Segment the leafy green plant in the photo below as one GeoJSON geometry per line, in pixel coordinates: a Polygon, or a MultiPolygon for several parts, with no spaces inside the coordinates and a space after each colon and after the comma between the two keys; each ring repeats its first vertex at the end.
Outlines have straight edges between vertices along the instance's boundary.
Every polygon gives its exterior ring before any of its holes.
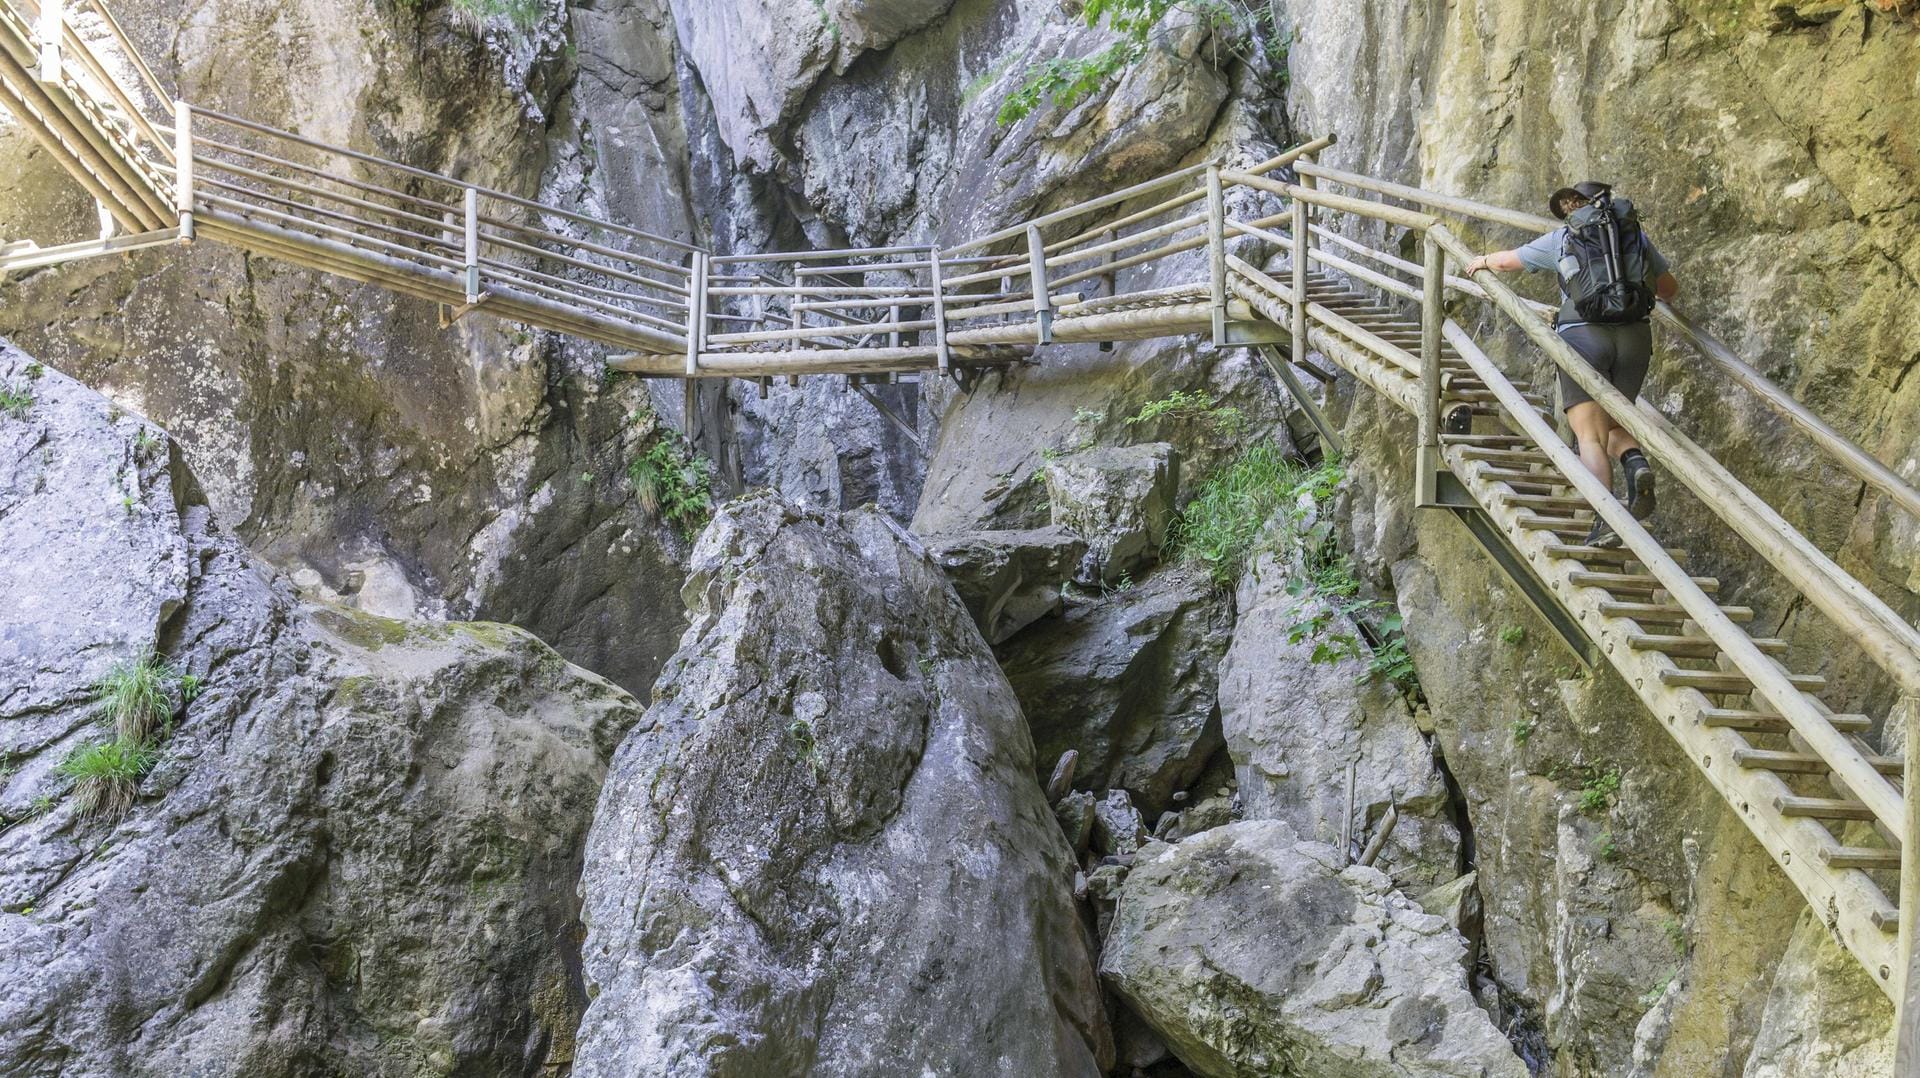
{"type": "Polygon", "coordinates": [[[1612,806],[1621,787],[1621,774],[1616,766],[1603,771],[1594,770],[1590,772],[1582,787],[1577,803],[1580,812],[1591,815],[1604,812],[1612,806]]]}
{"type": "Polygon", "coordinates": [[[1498,633],[1499,639],[1506,644],[1516,646],[1524,642],[1527,633],[1523,626],[1516,624],[1510,624],[1501,628],[1498,633]]]}
{"type": "Polygon", "coordinates": [[[43,377],[45,372],[45,366],[36,360],[28,364],[24,370],[24,374],[29,381],[36,381],[43,377]]]}
{"type": "Polygon", "coordinates": [[[1613,833],[1609,830],[1601,833],[1596,851],[1601,860],[1609,862],[1617,860],[1619,851],[1613,833]]]}
{"type": "MultiPolygon", "coordinates": [[[[1264,442],[1253,445],[1203,483],[1169,529],[1168,546],[1183,559],[1203,564],[1216,584],[1227,587],[1237,580],[1254,551],[1263,529],[1280,506],[1293,503],[1300,493],[1314,483],[1320,472],[1288,459],[1276,444],[1264,442]]],[[[1296,523],[1292,514],[1282,527],[1296,523]]]]}
{"type": "Polygon", "coordinates": [[[628,466],[628,474],[638,503],[643,511],[674,526],[685,539],[692,540],[711,518],[713,503],[710,488],[710,464],[704,458],[690,453],[678,439],[662,436],[628,466]]]}
{"type": "Polygon", "coordinates": [[[147,427],[143,426],[136,432],[133,444],[136,459],[144,461],[150,458],[161,444],[161,439],[147,427]]]}
{"type": "Polygon", "coordinates": [[[1180,420],[1203,420],[1220,433],[1229,436],[1244,432],[1250,422],[1239,407],[1218,404],[1211,394],[1197,391],[1177,390],[1167,396],[1147,403],[1124,421],[1127,426],[1132,426],[1165,418],[1180,420]]]}
{"type": "MultiPolygon", "coordinates": [[[[155,732],[171,723],[174,707],[167,686],[181,681],[181,675],[161,660],[149,649],[116,664],[96,682],[94,689],[97,707],[113,726],[117,739],[137,744],[146,742],[155,732]]],[[[199,684],[196,678],[194,685],[197,694],[199,684]]]]}
{"type": "Polygon", "coordinates": [[[803,760],[807,762],[816,780],[823,778],[823,767],[814,733],[809,720],[802,718],[796,718],[787,726],[787,732],[794,742],[803,760]]]}
{"type": "Polygon", "coordinates": [[[34,399],[30,392],[24,389],[17,390],[10,386],[0,386],[0,412],[15,418],[23,418],[32,406],[34,399]]]}
{"type": "Polygon", "coordinates": [[[60,763],[57,772],[73,781],[76,803],[83,814],[118,819],[130,810],[141,778],[151,769],[156,758],[153,750],[143,742],[117,738],[111,741],[93,743],[80,748],[60,763]]]}
{"type": "Polygon", "coordinates": [[[1530,716],[1526,716],[1514,720],[1510,725],[1510,732],[1516,745],[1525,745],[1536,728],[1536,720],[1530,716]]]}
{"type": "MultiPolygon", "coordinates": [[[[1253,4],[1235,0],[1088,0],[1080,9],[1080,17],[1088,27],[1105,27],[1119,36],[1113,43],[1087,57],[1055,57],[1027,67],[1022,84],[1005,99],[995,117],[1000,124],[1011,124],[1031,114],[1047,103],[1057,108],[1068,108],[1101,89],[1146,56],[1155,41],[1157,25],[1172,11],[1190,12],[1209,25],[1215,52],[1208,58],[1217,65],[1229,58],[1248,58],[1264,53],[1267,68],[1284,72],[1289,41],[1278,31],[1276,6],[1269,4],[1253,4]]],[[[1266,89],[1278,96],[1285,86],[1271,86],[1266,89]]]]}

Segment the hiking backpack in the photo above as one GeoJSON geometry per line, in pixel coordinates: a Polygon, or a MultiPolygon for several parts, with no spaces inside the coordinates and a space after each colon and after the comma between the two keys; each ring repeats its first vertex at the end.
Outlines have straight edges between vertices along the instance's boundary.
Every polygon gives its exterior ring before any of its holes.
{"type": "Polygon", "coordinates": [[[1648,281],[1647,244],[1631,201],[1601,194],[1592,203],[1569,214],[1559,262],[1560,286],[1571,307],[1588,323],[1632,323],[1648,319],[1656,300],[1648,281]]]}

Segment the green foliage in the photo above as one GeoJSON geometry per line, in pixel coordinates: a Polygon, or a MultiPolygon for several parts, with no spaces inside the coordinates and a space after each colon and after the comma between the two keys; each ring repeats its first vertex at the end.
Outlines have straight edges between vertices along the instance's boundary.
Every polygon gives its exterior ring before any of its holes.
{"type": "Polygon", "coordinates": [[[710,488],[711,464],[704,458],[691,453],[678,438],[662,436],[629,465],[627,474],[633,486],[636,500],[644,512],[674,526],[684,539],[691,540],[711,518],[713,503],[710,488]]]}
{"type": "Polygon", "coordinates": [[[823,767],[813,729],[809,721],[803,718],[796,718],[787,726],[787,733],[794,742],[802,759],[808,763],[816,781],[823,777],[823,767]]]}
{"type": "Polygon", "coordinates": [[[1621,786],[1621,775],[1617,767],[1602,772],[1597,770],[1591,771],[1582,787],[1576,806],[1583,813],[1591,815],[1605,812],[1612,806],[1621,786]]]}
{"type": "Polygon", "coordinates": [[[142,426],[136,433],[133,443],[136,458],[143,461],[149,459],[157,448],[161,445],[161,439],[147,427],[142,426]]]}
{"type": "MultiPolygon", "coordinates": [[[[1004,126],[1033,114],[1044,104],[1067,109],[1100,90],[1147,55],[1155,40],[1157,27],[1170,12],[1179,11],[1194,15],[1210,26],[1215,52],[1209,59],[1217,66],[1226,59],[1249,59],[1260,53],[1269,68],[1284,71],[1289,41],[1278,30],[1276,9],[1272,3],[1257,4],[1239,0],[1087,0],[1079,14],[1087,27],[1107,27],[1118,39],[1086,58],[1056,57],[1028,67],[1021,85],[1003,101],[995,119],[1004,126]]],[[[1272,85],[1267,88],[1278,97],[1285,87],[1272,85]]]]}
{"type": "Polygon", "coordinates": [[[1222,435],[1234,436],[1244,432],[1248,425],[1248,420],[1243,411],[1235,406],[1219,405],[1211,394],[1195,391],[1177,390],[1167,396],[1147,403],[1123,422],[1128,426],[1169,418],[1177,420],[1203,420],[1222,435]]]}
{"type": "Polygon", "coordinates": [[[1601,833],[1596,851],[1601,860],[1609,862],[1617,860],[1619,851],[1612,832],[1608,830],[1601,833]]]}
{"type": "Polygon", "coordinates": [[[1499,630],[1498,636],[1502,642],[1511,645],[1517,646],[1524,642],[1526,635],[1526,629],[1522,626],[1515,624],[1505,626],[1499,630]]]}
{"type": "Polygon", "coordinates": [[[156,757],[153,749],[143,742],[119,737],[111,741],[91,743],[75,751],[58,766],[58,772],[73,781],[76,802],[83,814],[118,819],[130,810],[141,778],[151,769],[156,757]]]}
{"type": "Polygon", "coordinates": [[[33,361],[28,364],[23,372],[29,381],[36,381],[43,377],[46,368],[39,361],[33,361]]]}
{"type": "Polygon", "coordinates": [[[1515,719],[1510,725],[1510,732],[1516,745],[1525,745],[1536,728],[1537,722],[1532,716],[1515,719]]]}
{"type": "MultiPolygon", "coordinates": [[[[1338,482],[1338,465],[1324,465],[1314,470],[1287,458],[1277,445],[1263,441],[1248,448],[1240,457],[1215,473],[1199,489],[1169,530],[1169,545],[1184,559],[1204,564],[1216,585],[1229,586],[1239,578],[1265,525],[1280,506],[1293,504],[1303,491],[1317,490],[1338,482]]],[[[1299,513],[1291,513],[1282,523],[1283,530],[1296,527],[1299,513]]]]}
{"type": "Polygon", "coordinates": [[[15,389],[10,386],[0,386],[0,412],[15,418],[24,418],[34,401],[33,395],[25,389],[15,389]]]}
{"type": "MultiPolygon", "coordinates": [[[[183,677],[149,650],[144,650],[132,658],[116,663],[94,686],[96,705],[113,727],[117,739],[137,744],[146,742],[157,730],[170,725],[175,707],[167,688],[182,681],[183,677]]],[[[200,684],[196,677],[193,685],[196,695],[200,684]]]]}

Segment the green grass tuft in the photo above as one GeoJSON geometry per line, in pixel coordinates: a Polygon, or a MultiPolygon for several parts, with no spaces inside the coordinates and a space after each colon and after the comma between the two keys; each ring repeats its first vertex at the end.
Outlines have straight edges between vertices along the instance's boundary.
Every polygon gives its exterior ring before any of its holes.
{"type": "Polygon", "coordinates": [[[691,541],[711,519],[713,502],[709,485],[711,465],[704,458],[691,454],[677,439],[661,438],[627,468],[636,499],[643,512],[674,526],[684,539],[691,541]]]}
{"type": "MultiPolygon", "coordinates": [[[[1279,507],[1296,503],[1302,493],[1330,492],[1341,476],[1337,464],[1323,464],[1315,469],[1287,457],[1277,445],[1265,441],[1251,447],[1204,482],[1169,530],[1169,545],[1185,560],[1204,565],[1216,584],[1227,587],[1237,581],[1254,552],[1262,532],[1279,507]]],[[[1281,526],[1290,533],[1299,526],[1298,514],[1289,513],[1281,526]]]]}
{"type": "Polygon", "coordinates": [[[133,803],[140,779],[150,770],[156,759],[154,750],[144,743],[122,739],[90,744],[77,750],[58,766],[59,773],[73,781],[76,802],[82,814],[116,820],[126,815],[133,803]]]}
{"type": "MultiPolygon", "coordinates": [[[[168,692],[169,684],[181,681],[183,677],[147,649],[130,659],[116,663],[95,685],[96,704],[112,724],[117,739],[136,744],[146,743],[159,729],[170,725],[175,708],[168,692]]],[[[199,684],[196,678],[194,688],[197,693],[199,684]]]]}
{"type": "Polygon", "coordinates": [[[1503,643],[1516,646],[1524,642],[1526,635],[1526,629],[1522,626],[1514,624],[1505,626],[1499,630],[1498,636],[1503,643]]]}
{"type": "Polygon", "coordinates": [[[15,418],[24,418],[34,402],[32,394],[24,389],[15,389],[10,386],[0,386],[0,412],[15,418]]]}

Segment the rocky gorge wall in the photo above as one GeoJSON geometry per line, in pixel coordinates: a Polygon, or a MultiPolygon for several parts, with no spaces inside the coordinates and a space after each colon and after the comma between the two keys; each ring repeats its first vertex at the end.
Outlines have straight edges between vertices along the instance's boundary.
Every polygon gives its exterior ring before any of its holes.
{"type": "MultiPolygon", "coordinates": [[[[572,797],[557,828],[625,868],[587,879],[588,971],[565,978],[615,1019],[582,1028],[581,1067],[626,1074],[666,1059],[741,1074],[769,1060],[825,1073],[858,1040],[829,988],[943,997],[945,941],[899,984],[848,958],[896,908],[870,881],[872,843],[922,841],[905,795],[959,761],[988,760],[996,777],[967,796],[1001,799],[1030,859],[943,893],[1007,910],[1029,939],[998,958],[1028,978],[1007,1057],[1156,1074],[1331,1073],[1315,1037],[1388,1058],[1444,1042],[1448,1061],[1353,1073],[1547,1073],[1559,1075],[1871,1075],[1887,1071],[1886,1003],[1610,674],[1582,677],[1453,525],[1410,510],[1407,421],[1345,382],[1328,395],[1352,450],[1343,494],[1325,510],[1366,591],[1401,610],[1421,692],[1404,695],[1283,641],[1298,606],[1286,557],[1271,553],[1232,589],[1156,557],[1169,513],[1254,441],[1295,448],[1292,407],[1250,355],[1185,341],[1063,346],[968,393],[932,384],[887,389],[928,440],[924,455],[829,378],[772,394],[708,389],[701,403],[722,489],[766,485],[815,512],[877,503],[948,569],[986,642],[958,640],[947,601],[880,538],[883,522],[809,524],[823,550],[848,541],[913,579],[971,673],[947,690],[915,663],[849,651],[816,673],[937,697],[923,734],[988,740],[947,755],[896,745],[888,780],[824,794],[797,734],[757,741],[699,724],[682,686],[725,700],[757,680],[705,681],[735,642],[683,617],[679,592],[694,545],[638,508],[621,474],[678,404],[602,373],[594,350],[472,317],[443,332],[426,306],[205,245],[38,273],[6,286],[0,333],[173,432],[217,517],[314,599],[381,615],[500,618],[532,631],[573,661],[652,701],[595,812],[572,797]],[[679,820],[641,803],[669,762],[717,743],[767,766],[707,774],[679,820]],[[671,964],[709,971],[741,958],[798,1010],[754,1012],[714,983],[687,989],[671,964]],[[1290,923],[1233,882],[1242,864],[1338,944],[1245,956],[1290,923]],[[761,824],[804,838],[793,862],[728,861],[773,846],[723,795],[765,781],[761,824]],[[1356,775],[1355,845],[1400,814],[1377,871],[1340,870],[1349,765],[1356,775]],[[1032,833],[1037,784],[1069,748],[1081,763],[1051,802],[1070,850],[1032,833]],[[1203,413],[1127,422],[1179,390],[1240,414],[1231,430],[1203,413]],[[701,900],[640,916],[637,896],[697,880],[701,900]],[[722,1031],[703,1048],[635,1048],[654,1029],[722,1031]],[[1583,810],[1584,786],[1612,771],[1618,794],[1583,810]],[[768,951],[743,951],[757,917],[775,925],[768,951]],[[662,1013],[663,982],[701,1004],[662,1013]]],[[[219,2],[115,7],[191,99],[728,250],[949,240],[1210,156],[1253,161],[1304,133],[1337,132],[1330,162],[1529,209],[1558,182],[1597,172],[1635,193],[1684,280],[1683,306],[1905,475],[1918,468],[1905,374],[1917,358],[1916,35],[1912,19],[1863,2],[1753,8],[1676,2],[1283,5],[1288,48],[1224,61],[1205,27],[1179,21],[1113,90],[1003,128],[989,115],[1029,58],[1098,44],[1055,5],[923,0],[778,5],[736,0],[548,4],[532,28],[462,20],[444,5],[219,2]]],[[[1914,531],[1682,354],[1663,354],[1648,396],[1910,615],[1914,531]]],[[[1673,488],[1658,521],[1867,713],[1890,702],[1865,665],[1696,519],[1673,488]]],[[[89,233],[92,211],[14,130],[0,125],[0,233],[52,242],[89,233]]],[[[571,1026],[489,1002],[475,1032],[571,1026]]],[[[22,811],[65,744],[40,738],[42,760],[6,788],[22,811]]],[[[558,1034],[489,1073],[571,1064],[558,1034]]],[[[1126,282],[1143,288],[1198,278],[1198,259],[1126,282]]],[[[847,556],[823,570],[822,595],[869,570],[847,556]]],[[[850,752],[822,723],[821,760],[850,752]]],[[[743,517],[703,539],[772,527],[743,517]]],[[[410,1073],[453,1072],[429,1051],[410,1073]]],[[[730,547],[707,561],[756,568],[730,547]]]]}

